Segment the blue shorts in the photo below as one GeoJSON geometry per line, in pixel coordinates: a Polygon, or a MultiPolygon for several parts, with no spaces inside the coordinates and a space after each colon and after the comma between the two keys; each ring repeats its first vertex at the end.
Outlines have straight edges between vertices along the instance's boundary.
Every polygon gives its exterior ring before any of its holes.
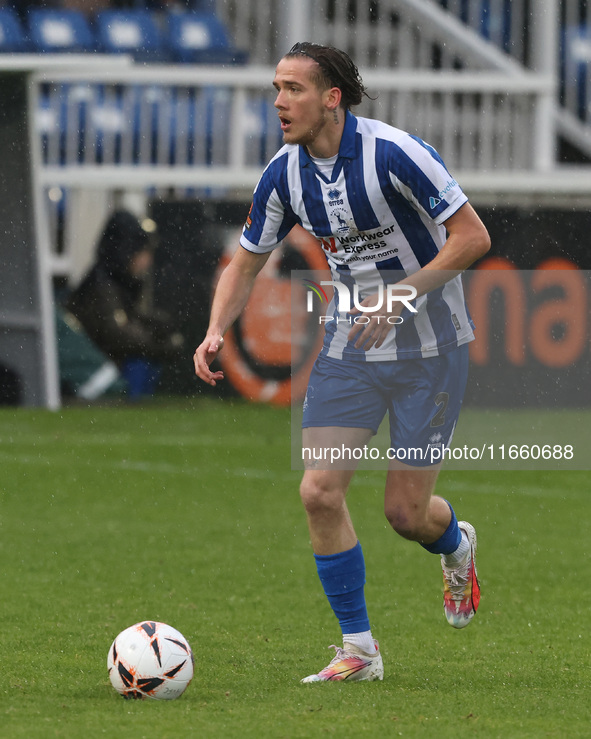
{"type": "Polygon", "coordinates": [[[467,343],[438,357],[379,362],[364,362],[340,360],[319,355],[311,372],[303,412],[302,427],[344,427],[368,429],[375,434],[387,412],[389,416],[391,449],[398,450],[396,458],[413,466],[427,466],[433,464],[433,455],[429,453],[430,448],[449,445],[458,419],[467,381],[469,357],[467,343]]]}

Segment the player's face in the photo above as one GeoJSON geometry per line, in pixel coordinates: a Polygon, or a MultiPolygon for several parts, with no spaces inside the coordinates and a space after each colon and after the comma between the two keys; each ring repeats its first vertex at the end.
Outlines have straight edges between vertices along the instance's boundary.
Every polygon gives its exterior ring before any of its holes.
{"type": "Polygon", "coordinates": [[[289,57],[281,59],[277,67],[273,84],[277,91],[277,96],[274,104],[278,111],[284,143],[308,146],[323,132],[329,118],[329,111],[326,106],[327,91],[320,90],[312,79],[310,74],[317,65],[313,60],[305,57],[289,57]]]}

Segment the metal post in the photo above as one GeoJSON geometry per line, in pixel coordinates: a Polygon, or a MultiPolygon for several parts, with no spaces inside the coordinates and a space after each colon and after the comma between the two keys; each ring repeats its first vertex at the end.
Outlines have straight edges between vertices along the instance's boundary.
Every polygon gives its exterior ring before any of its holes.
{"type": "Polygon", "coordinates": [[[37,262],[37,285],[39,300],[40,316],[41,378],[40,404],[51,410],[57,410],[61,406],[55,312],[51,268],[51,247],[49,237],[47,206],[43,187],[38,176],[42,166],[41,148],[37,129],[34,123],[38,107],[38,85],[28,76],[27,99],[29,130],[29,139],[31,163],[31,181],[34,222],[33,226],[34,238],[36,245],[35,254],[37,262]]]}
{"type": "Polygon", "coordinates": [[[311,0],[284,0],[281,4],[281,19],[280,30],[278,36],[278,47],[280,56],[291,48],[294,43],[311,39],[311,31],[310,26],[312,18],[312,5],[311,0]]]}
{"type": "Polygon", "coordinates": [[[242,87],[235,87],[232,91],[231,126],[232,133],[230,141],[231,145],[229,156],[229,165],[239,171],[244,166],[246,158],[246,142],[243,122],[248,101],[248,96],[246,90],[242,87]]]}
{"type": "Polygon", "coordinates": [[[539,0],[531,5],[532,27],[530,37],[532,41],[531,56],[533,69],[548,78],[551,83],[547,91],[539,93],[536,99],[535,127],[533,133],[534,150],[533,155],[534,168],[539,171],[548,171],[554,168],[556,161],[556,133],[555,118],[557,86],[558,44],[558,32],[560,20],[558,0],[539,0]]]}

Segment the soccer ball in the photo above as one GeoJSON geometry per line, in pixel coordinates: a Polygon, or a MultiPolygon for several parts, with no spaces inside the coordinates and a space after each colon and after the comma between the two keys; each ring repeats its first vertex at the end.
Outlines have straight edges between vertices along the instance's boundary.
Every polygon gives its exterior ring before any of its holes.
{"type": "Polygon", "coordinates": [[[149,698],[161,700],[172,700],[178,698],[185,691],[193,676],[193,655],[189,644],[180,632],[167,624],[153,621],[144,621],[131,626],[120,633],[113,642],[109,650],[107,661],[110,680],[115,690],[127,699],[138,699],[149,698]]]}

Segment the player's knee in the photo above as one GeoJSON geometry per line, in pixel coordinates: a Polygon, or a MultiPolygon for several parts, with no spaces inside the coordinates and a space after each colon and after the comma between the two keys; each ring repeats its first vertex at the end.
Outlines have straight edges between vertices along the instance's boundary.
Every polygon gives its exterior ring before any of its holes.
{"type": "Polygon", "coordinates": [[[385,515],[389,523],[396,533],[406,539],[414,541],[420,540],[423,527],[422,517],[418,507],[409,507],[396,504],[385,507],[385,515]]]}
{"type": "Polygon", "coordinates": [[[342,507],[343,497],[342,491],[329,480],[319,477],[304,477],[300,486],[300,496],[305,509],[310,516],[319,513],[325,513],[338,510],[342,507]]]}

